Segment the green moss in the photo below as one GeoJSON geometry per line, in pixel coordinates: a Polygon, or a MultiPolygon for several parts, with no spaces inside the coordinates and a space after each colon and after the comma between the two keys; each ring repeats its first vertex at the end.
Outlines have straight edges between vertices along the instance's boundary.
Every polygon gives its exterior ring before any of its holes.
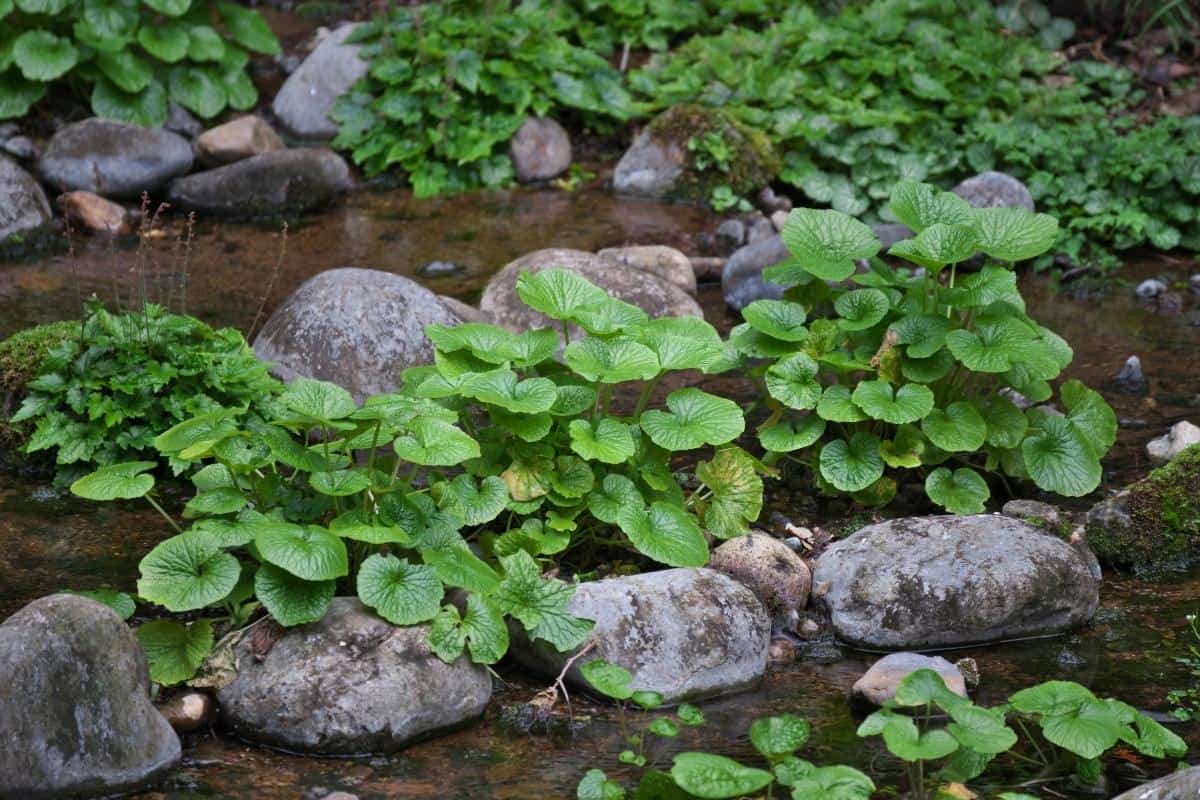
{"type": "Polygon", "coordinates": [[[656,117],[650,124],[648,130],[655,139],[678,146],[686,155],[685,168],[674,195],[684,199],[707,202],[715,188],[727,184],[738,196],[747,196],[770,183],[783,166],[767,134],[735,119],[724,110],[687,104],[674,106],[656,117]],[[702,141],[707,136],[718,137],[730,154],[724,170],[710,164],[700,167],[697,163],[697,153],[687,147],[689,140],[702,141]]]}
{"type": "Polygon", "coordinates": [[[79,334],[79,323],[75,321],[63,321],[33,327],[19,332],[0,342],[0,448],[14,447],[22,442],[25,436],[5,422],[15,411],[25,393],[25,385],[37,375],[50,349],[63,341],[79,334]]]}
{"type": "Polygon", "coordinates": [[[1099,558],[1106,563],[1131,569],[1142,574],[1185,569],[1200,562],[1200,444],[1185,450],[1168,464],[1153,471],[1146,478],[1130,486],[1124,504],[1128,522],[1099,524],[1099,519],[1089,519],[1088,542],[1099,558]]]}

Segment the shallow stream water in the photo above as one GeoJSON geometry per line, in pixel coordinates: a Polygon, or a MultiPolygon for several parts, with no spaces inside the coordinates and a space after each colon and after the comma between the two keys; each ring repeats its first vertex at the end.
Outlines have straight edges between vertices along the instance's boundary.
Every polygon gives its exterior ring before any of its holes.
{"type": "MultiPolygon", "coordinates": [[[[279,225],[197,225],[185,281],[172,254],[180,224],[168,220],[165,237],[143,251],[95,240],[76,242],[75,251],[28,262],[0,264],[0,338],[32,324],[75,316],[82,296],[165,299],[212,323],[248,329],[260,308],[266,314],[303,281],[323,270],[343,266],[371,267],[414,277],[438,292],[472,301],[489,274],[523,253],[549,246],[594,249],[625,244],[668,244],[695,253],[697,233],[712,229],[716,220],[701,208],[616,198],[606,193],[525,190],[418,202],[405,191],[360,192],[338,208],[291,225],[282,257],[279,225]],[[420,268],[431,261],[453,261],[462,271],[443,279],[421,279],[420,268]]],[[[340,788],[363,798],[573,798],[575,784],[590,765],[619,777],[628,774],[615,760],[622,744],[614,711],[577,702],[575,727],[559,718],[549,734],[526,734],[517,722],[521,705],[541,687],[501,669],[504,682],[483,723],[387,757],[341,760],[298,758],[205,733],[185,738],[185,763],[161,791],[139,795],[146,798],[316,798],[340,788]]],[[[1200,417],[1199,321],[1195,297],[1185,297],[1184,313],[1163,315],[1134,301],[1132,283],[1152,275],[1185,282],[1196,265],[1158,260],[1132,263],[1104,293],[1061,290],[1048,279],[1028,276],[1022,280],[1031,315],[1061,334],[1076,348],[1069,374],[1103,390],[1122,420],[1119,444],[1106,460],[1105,492],[1144,474],[1144,444],[1178,419],[1200,417]],[[1105,386],[1132,353],[1140,356],[1152,386],[1147,398],[1118,394],[1105,386]]],[[[1154,583],[1109,576],[1102,589],[1102,608],[1092,625],[1070,636],[967,650],[949,655],[975,657],[983,675],[979,698],[994,704],[1019,687],[1055,677],[1068,677],[1147,709],[1164,710],[1166,690],[1186,684],[1187,670],[1172,660],[1185,651],[1185,615],[1200,606],[1200,575],[1154,583]]],[[[133,587],[137,561],[166,532],[156,514],[131,506],[80,504],[42,485],[0,474],[0,619],[37,596],[62,588],[133,587]]],[[[845,701],[847,689],[875,657],[819,641],[797,663],[772,671],[758,690],[703,704],[709,726],[685,731],[674,748],[707,748],[752,761],[745,728],[757,716],[791,711],[813,722],[813,738],[801,755],[817,763],[850,762],[887,784],[897,776],[894,762],[854,736],[855,719],[845,701]]],[[[718,287],[700,291],[707,317],[724,331],[735,319],[722,305],[718,287]]],[[[770,508],[788,513],[802,498],[771,487],[770,508]]],[[[1197,727],[1180,726],[1180,733],[1200,745],[1197,727]]]]}

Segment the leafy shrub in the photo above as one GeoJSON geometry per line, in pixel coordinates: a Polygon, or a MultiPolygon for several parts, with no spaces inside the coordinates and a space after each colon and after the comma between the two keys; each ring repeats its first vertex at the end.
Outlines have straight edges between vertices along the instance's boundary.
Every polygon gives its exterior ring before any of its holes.
{"type": "Polygon", "coordinates": [[[635,108],[618,72],[599,55],[572,43],[561,33],[563,20],[522,3],[451,0],[439,3],[393,9],[355,31],[354,40],[365,44],[361,56],[372,64],[368,75],[336,105],[332,115],[343,126],[333,145],[350,150],[353,158],[371,176],[397,164],[406,171],[418,197],[506,183],[512,180],[512,165],[504,148],[528,114],[543,116],[557,110],[572,110],[590,122],[629,119],[635,108]]]}
{"type": "Polygon", "coordinates": [[[918,234],[893,246],[888,254],[912,263],[913,269],[896,268],[874,257],[881,247],[869,226],[835,210],[797,209],[790,214],[781,235],[793,258],[763,274],[789,288],[785,300],[758,300],[742,310],[746,322],[732,330],[730,340],[744,355],[768,360],[756,372],[763,377],[770,416],[757,431],[764,449],[807,465],[822,488],[851,494],[864,503],[886,503],[896,492],[896,481],[887,471],[921,470],[929,499],[953,513],[980,513],[991,492],[980,472],[999,471],[1059,494],[1076,497],[1094,491],[1101,479],[1100,459],[1116,439],[1116,417],[1100,396],[1074,379],[1063,384],[1060,396],[1066,415],[1038,405],[1024,411],[1013,402],[1013,393],[1040,405],[1052,399],[1051,381],[1071,362],[1072,351],[1065,341],[1027,316],[1010,264],[1044,253],[1054,243],[1058,226],[1053,218],[1021,209],[973,209],[958,196],[910,181],[896,186],[890,211],[918,234]],[[990,258],[980,271],[959,278],[956,267],[981,252],[990,258]],[[869,272],[855,272],[858,259],[871,259],[869,272]]]}
{"type": "MultiPolygon", "coordinates": [[[[427,332],[438,348],[436,366],[407,370],[403,393],[372,396],[360,407],[336,385],[301,379],[247,416],[238,409],[217,409],[183,421],[153,439],[157,450],[175,464],[200,468],[191,476],[198,492],[182,510],[191,527],[156,546],[142,561],[138,595],[175,613],[221,607],[236,625],[260,604],[283,626],[320,620],[340,583],[351,584],[361,600],[395,625],[431,623],[430,644],[437,655],[450,662],[466,650],[475,662],[495,663],[509,647],[505,615],[518,620],[532,636],[565,651],[584,642],[593,625],[566,612],[573,585],[542,576],[541,560],[590,570],[605,549],[627,548],[665,565],[700,566],[709,558],[702,525],[721,538],[740,534],[761,509],[761,480],[754,460],[736,447],[724,447],[695,468],[703,486],[687,496],[668,463],[671,453],[727,443],[743,432],[742,412],[733,402],[687,387],[667,396],[667,411],[647,408],[653,386],[671,370],[718,367],[726,353],[717,334],[702,319],[652,319],[568,271],[549,271],[521,278],[519,293],[533,308],[592,332],[566,346],[565,365],[553,360],[559,339],[553,330],[535,330],[519,335],[488,325],[430,326],[427,332]],[[647,382],[634,414],[620,417],[609,409],[615,385],[632,381],[647,382]],[[448,588],[466,591],[465,610],[442,602],[448,588]],[[613,523],[628,539],[608,532],[613,523]]],[[[143,638],[156,680],[172,682],[189,678],[211,645],[211,629],[164,619],[143,638]]],[[[110,464],[73,483],[72,492],[95,501],[154,496],[153,461],[110,464]]]]}
{"type": "Polygon", "coordinates": [[[1185,688],[1171,689],[1166,696],[1172,707],[1172,715],[1183,722],[1200,719],[1200,625],[1196,614],[1189,614],[1186,618],[1188,626],[1187,634],[1190,640],[1187,646],[1187,655],[1176,657],[1175,661],[1188,668],[1191,685],[1185,688]]]}
{"type": "Polygon", "coordinates": [[[167,117],[169,99],[207,119],[229,107],[245,111],[255,106],[258,92],[245,70],[250,52],[274,55],[280,52],[279,43],[258,12],[224,0],[53,0],[0,0],[0,119],[22,117],[58,80],[89,91],[94,114],[151,127],[161,126],[167,117]]]}
{"type": "MultiPolygon", "coordinates": [[[[267,372],[267,365],[257,359],[238,332],[232,329],[215,330],[194,318],[166,313],[160,306],[146,305],[143,312],[112,314],[95,302],[89,304],[84,324],[72,323],[75,335],[63,338],[47,351],[37,375],[25,384],[26,398],[9,423],[32,431],[24,452],[52,452],[62,480],[95,465],[105,465],[154,454],[152,442],[155,434],[195,415],[222,408],[243,410],[279,388],[267,372]]],[[[186,461],[171,459],[171,465],[178,473],[186,461]]]]}

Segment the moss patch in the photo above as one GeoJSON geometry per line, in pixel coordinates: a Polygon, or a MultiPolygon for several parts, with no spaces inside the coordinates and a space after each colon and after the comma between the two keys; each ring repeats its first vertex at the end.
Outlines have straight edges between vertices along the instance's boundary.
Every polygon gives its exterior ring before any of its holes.
{"type": "Polygon", "coordinates": [[[24,440],[24,434],[5,422],[16,410],[24,396],[27,383],[38,374],[49,351],[61,342],[79,334],[79,323],[75,321],[64,321],[37,326],[21,331],[0,342],[0,449],[18,447],[24,440]]]}
{"type": "Polygon", "coordinates": [[[1088,541],[1099,559],[1107,563],[1128,568],[1142,574],[1186,569],[1200,562],[1200,444],[1185,450],[1168,464],[1153,471],[1146,478],[1130,486],[1125,503],[1129,524],[1088,525],[1088,541]]]}
{"type": "Polygon", "coordinates": [[[653,138],[676,145],[686,154],[685,169],[672,196],[706,203],[715,188],[727,184],[738,196],[746,196],[769,184],[783,167],[780,159],[766,134],[735,119],[723,110],[695,105],[677,105],[657,116],[650,124],[648,129],[653,138]],[[705,158],[704,146],[689,148],[689,140],[699,144],[707,137],[729,156],[720,166],[705,158]]]}

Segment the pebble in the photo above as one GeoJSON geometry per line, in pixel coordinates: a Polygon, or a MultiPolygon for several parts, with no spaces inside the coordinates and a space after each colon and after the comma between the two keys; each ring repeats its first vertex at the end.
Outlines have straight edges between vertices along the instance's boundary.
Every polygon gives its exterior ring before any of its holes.
{"type": "Polygon", "coordinates": [[[127,235],[133,232],[127,214],[123,206],[91,192],[80,190],[65,193],[59,196],[56,201],[63,213],[76,224],[90,232],[114,235],[127,235]]]}
{"type": "Polygon", "coordinates": [[[721,243],[732,249],[739,247],[745,242],[746,234],[746,226],[741,220],[733,219],[727,219],[720,224],[716,230],[716,236],[721,243]]]}
{"type": "Polygon", "coordinates": [[[770,220],[775,230],[781,232],[789,215],[788,212],[780,210],[771,214],[770,220]]]}
{"type": "Polygon", "coordinates": [[[1156,279],[1148,279],[1143,281],[1136,287],[1135,292],[1137,296],[1142,299],[1152,299],[1168,291],[1167,285],[1163,281],[1156,279]]]}
{"type": "Polygon", "coordinates": [[[215,706],[212,697],[206,693],[194,691],[176,695],[157,707],[158,711],[167,719],[173,729],[180,733],[192,732],[207,727],[210,722],[215,706]]]}
{"type": "Polygon", "coordinates": [[[3,144],[2,149],[9,154],[19,159],[28,161],[37,159],[40,155],[40,149],[29,137],[23,136],[15,136],[6,140],[3,144]]]}
{"type": "Polygon", "coordinates": [[[465,270],[462,266],[453,262],[445,261],[432,261],[418,268],[417,274],[426,278],[437,278],[450,276],[464,272],[465,270]]]}
{"type": "Polygon", "coordinates": [[[1139,357],[1132,354],[1126,361],[1115,379],[1117,387],[1126,392],[1134,394],[1144,394],[1149,386],[1145,377],[1139,357]]]}
{"type": "Polygon", "coordinates": [[[1178,422],[1165,434],[1150,441],[1146,446],[1146,451],[1151,461],[1157,464],[1165,464],[1173,459],[1187,448],[1200,443],[1200,428],[1186,419],[1178,422]]]}
{"type": "Polygon", "coordinates": [[[776,194],[770,186],[765,186],[759,193],[758,198],[760,205],[766,210],[770,212],[783,212],[785,214],[793,208],[793,204],[790,198],[776,194]]]}
{"type": "Polygon", "coordinates": [[[1200,272],[1191,276],[1189,280],[1189,284],[1192,290],[1192,291],[1200,293],[1200,272]]]}

